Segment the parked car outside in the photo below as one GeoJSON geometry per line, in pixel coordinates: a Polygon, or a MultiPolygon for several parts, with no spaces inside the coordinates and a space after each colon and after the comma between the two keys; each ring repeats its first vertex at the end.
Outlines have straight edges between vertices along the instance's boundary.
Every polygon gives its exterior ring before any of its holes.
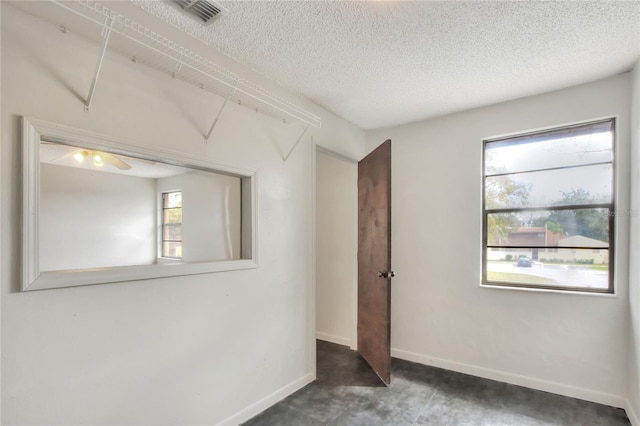
{"type": "Polygon", "coordinates": [[[531,261],[529,258],[525,257],[520,257],[522,258],[519,258],[516,266],[519,267],[530,267],[532,266],[531,261]]]}

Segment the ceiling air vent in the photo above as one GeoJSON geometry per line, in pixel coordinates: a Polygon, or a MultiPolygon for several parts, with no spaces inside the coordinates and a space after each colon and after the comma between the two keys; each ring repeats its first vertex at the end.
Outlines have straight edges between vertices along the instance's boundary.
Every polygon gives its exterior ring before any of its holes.
{"type": "Polygon", "coordinates": [[[175,0],[180,6],[184,10],[198,17],[205,23],[210,23],[218,17],[225,10],[218,2],[211,0],[175,0]]]}

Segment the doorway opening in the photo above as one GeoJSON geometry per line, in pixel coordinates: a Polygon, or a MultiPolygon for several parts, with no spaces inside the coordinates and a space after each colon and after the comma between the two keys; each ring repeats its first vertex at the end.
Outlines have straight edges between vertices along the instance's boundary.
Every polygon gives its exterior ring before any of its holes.
{"type": "Polygon", "coordinates": [[[316,247],[315,251],[316,291],[316,339],[346,346],[354,350],[357,348],[356,324],[357,320],[357,277],[358,221],[357,162],[318,147],[316,153],[316,247]]]}
{"type": "Polygon", "coordinates": [[[316,304],[316,339],[346,346],[358,351],[362,358],[385,384],[390,384],[391,377],[390,332],[390,283],[394,273],[391,268],[391,141],[387,140],[358,163],[319,148],[316,152],[315,201],[316,231],[315,258],[316,304]]]}

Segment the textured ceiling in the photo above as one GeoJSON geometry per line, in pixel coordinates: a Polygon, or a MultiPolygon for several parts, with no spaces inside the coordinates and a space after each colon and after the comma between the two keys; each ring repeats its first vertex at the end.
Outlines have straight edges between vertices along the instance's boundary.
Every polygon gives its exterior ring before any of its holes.
{"type": "Polygon", "coordinates": [[[170,2],[132,0],[136,5],[197,37],[213,47],[281,84],[305,96],[363,129],[386,127],[580,84],[630,70],[640,54],[640,1],[570,1],[550,2],[528,1],[439,2],[269,1],[222,1],[228,11],[209,26],[204,26],[185,15],[170,2]]]}

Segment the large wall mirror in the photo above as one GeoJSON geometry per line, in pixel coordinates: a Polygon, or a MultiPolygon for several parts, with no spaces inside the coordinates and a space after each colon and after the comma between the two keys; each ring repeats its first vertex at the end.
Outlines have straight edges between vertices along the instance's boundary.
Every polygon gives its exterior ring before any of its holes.
{"type": "Polygon", "coordinates": [[[24,180],[23,185],[23,291],[215,272],[256,267],[255,172],[187,157],[179,153],[134,145],[128,142],[39,120],[23,117],[24,180]]]}

